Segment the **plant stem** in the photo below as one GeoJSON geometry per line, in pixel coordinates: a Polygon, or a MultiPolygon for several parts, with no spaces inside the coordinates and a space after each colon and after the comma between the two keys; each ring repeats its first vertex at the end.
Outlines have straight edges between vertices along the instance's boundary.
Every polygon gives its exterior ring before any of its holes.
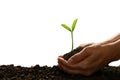
{"type": "Polygon", "coordinates": [[[72,47],[71,51],[72,51],[74,46],[73,35],[73,31],[71,31],[71,35],[72,43],[72,47]]]}

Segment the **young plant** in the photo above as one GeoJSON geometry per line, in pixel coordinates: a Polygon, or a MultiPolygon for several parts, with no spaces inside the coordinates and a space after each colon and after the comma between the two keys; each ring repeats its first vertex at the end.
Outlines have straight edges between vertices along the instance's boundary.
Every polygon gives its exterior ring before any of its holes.
{"type": "Polygon", "coordinates": [[[75,19],[72,24],[72,27],[71,28],[65,24],[61,24],[61,26],[65,28],[67,30],[71,32],[71,37],[72,45],[72,49],[71,50],[75,49],[74,48],[74,43],[73,36],[73,32],[76,26],[77,20],[79,19],[75,19]]]}

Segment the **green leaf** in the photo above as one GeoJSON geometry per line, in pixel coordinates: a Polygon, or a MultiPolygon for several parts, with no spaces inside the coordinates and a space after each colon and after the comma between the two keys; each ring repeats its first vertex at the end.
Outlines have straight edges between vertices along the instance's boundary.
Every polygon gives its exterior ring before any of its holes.
{"type": "Polygon", "coordinates": [[[67,25],[64,24],[62,24],[60,25],[66,29],[71,32],[70,26],[69,28],[67,25]]]}
{"type": "Polygon", "coordinates": [[[72,27],[72,31],[74,31],[78,18],[77,20],[76,18],[73,22],[72,27]]]}

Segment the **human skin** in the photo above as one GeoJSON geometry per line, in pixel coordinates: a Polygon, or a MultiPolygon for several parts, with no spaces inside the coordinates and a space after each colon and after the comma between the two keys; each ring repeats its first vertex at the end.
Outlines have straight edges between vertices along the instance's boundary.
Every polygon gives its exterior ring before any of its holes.
{"type": "MultiPolygon", "coordinates": [[[[74,55],[70,58],[69,59],[68,61],[64,60],[62,57],[58,57],[58,66],[63,70],[69,73],[74,74],[81,74],[86,76],[90,76],[91,75],[98,70],[111,62],[116,60],[120,59],[120,36],[118,33],[118,35],[108,40],[101,43],[94,44],[86,46],[82,46],[85,48],[82,51],[74,55]]],[[[78,49],[80,47],[79,45],[78,49]]]]}

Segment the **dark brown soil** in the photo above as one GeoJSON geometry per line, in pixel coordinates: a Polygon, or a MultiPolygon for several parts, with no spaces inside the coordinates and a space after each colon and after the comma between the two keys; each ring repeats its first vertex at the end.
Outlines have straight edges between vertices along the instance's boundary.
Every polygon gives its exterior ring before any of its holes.
{"type": "Polygon", "coordinates": [[[106,67],[102,70],[97,72],[91,76],[87,77],[86,77],[82,75],[74,75],[68,74],[62,71],[57,67],[55,66],[51,67],[45,66],[41,66],[37,65],[33,67],[25,67],[10,65],[3,65],[1,66],[0,67],[0,80],[120,80],[120,68],[118,67],[106,67]]]}
{"type": "Polygon", "coordinates": [[[77,48],[72,51],[65,54],[63,56],[64,59],[67,60],[72,56],[77,53],[81,51],[83,48],[81,47],[82,48],[77,48]]]}
{"type": "MultiPolygon", "coordinates": [[[[32,67],[24,67],[20,66],[8,65],[1,65],[0,68],[0,80],[120,80],[120,67],[113,67],[109,66],[105,67],[94,74],[88,77],[81,75],[74,75],[66,73],[58,68],[57,66],[50,67],[46,66],[42,66],[36,65],[32,67]]],[[[81,49],[77,49],[73,50],[72,52],[70,52],[71,54],[68,53],[69,54],[65,54],[64,57],[66,60],[71,56],[72,53],[73,55],[74,54],[82,50],[83,49],[79,50],[81,49]],[[65,55],[70,56],[68,57],[65,56],[65,55]]]]}

